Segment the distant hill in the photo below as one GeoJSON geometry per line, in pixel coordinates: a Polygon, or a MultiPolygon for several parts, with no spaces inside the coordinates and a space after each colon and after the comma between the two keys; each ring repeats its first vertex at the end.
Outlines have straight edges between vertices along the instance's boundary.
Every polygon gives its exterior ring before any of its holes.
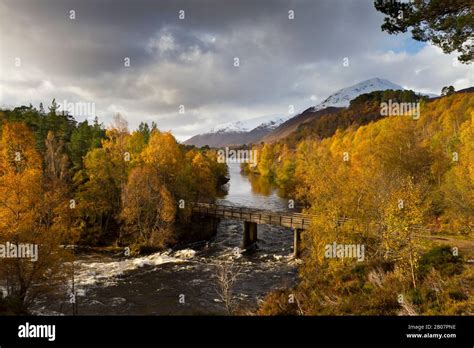
{"type": "Polygon", "coordinates": [[[194,136],[184,142],[187,145],[218,147],[264,142],[274,142],[286,137],[297,130],[299,126],[321,117],[336,113],[342,108],[347,108],[352,100],[363,94],[371,93],[375,91],[396,90],[405,90],[401,86],[387,80],[379,78],[373,78],[339,90],[333,93],[321,103],[315,106],[311,107],[291,118],[275,116],[257,118],[249,120],[230,123],[216,127],[218,129],[205,133],[194,136]]]}
{"type": "Polygon", "coordinates": [[[221,147],[254,143],[259,142],[263,137],[271,132],[282,123],[288,119],[288,117],[274,116],[265,116],[248,120],[229,123],[217,126],[216,130],[212,130],[206,133],[196,135],[185,141],[184,144],[200,147],[207,145],[211,147],[221,147]]]}
{"type": "Polygon", "coordinates": [[[211,132],[197,135],[185,141],[184,144],[189,145],[193,145],[199,147],[205,146],[214,147],[221,147],[257,143],[273,130],[263,126],[248,131],[236,131],[234,130],[230,131],[222,130],[215,132],[211,132]]]}
{"type": "Polygon", "coordinates": [[[314,107],[311,107],[294,117],[285,122],[279,126],[274,130],[265,136],[261,140],[264,142],[274,142],[286,137],[297,130],[300,125],[304,124],[324,115],[332,114],[342,109],[343,108],[332,107],[328,107],[319,111],[315,111],[314,107]]]}
{"type": "Polygon", "coordinates": [[[474,93],[474,87],[468,87],[470,88],[466,88],[455,92],[456,93],[474,93]]]}

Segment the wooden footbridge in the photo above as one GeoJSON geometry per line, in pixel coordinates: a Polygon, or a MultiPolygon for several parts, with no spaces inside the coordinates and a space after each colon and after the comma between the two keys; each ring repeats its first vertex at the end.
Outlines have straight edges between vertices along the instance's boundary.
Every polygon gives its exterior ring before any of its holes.
{"type": "Polygon", "coordinates": [[[257,224],[267,224],[291,228],[294,233],[294,256],[298,257],[300,250],[301,231],[309,228],[311,220],[311,216],[299,213],[295,213],[265,210],[261,209],[247,207],[231,206],[218,204],[200,203],[192,203],[192,209],[193,213],[223,219],[236,220],[244,222],[244,231],[242,247],[247,248],[257,241],[257,224]]]}

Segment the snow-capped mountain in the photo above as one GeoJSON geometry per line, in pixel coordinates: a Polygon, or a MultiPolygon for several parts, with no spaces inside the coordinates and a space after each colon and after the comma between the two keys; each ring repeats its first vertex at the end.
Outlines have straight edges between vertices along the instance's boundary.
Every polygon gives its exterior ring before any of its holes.
{"type": "Polygon", "coordinates": [[[373,78],[339,90],[332,94],[320,104],[316,105],[293,117],[271,116],[260,117],[247,120],[228,123],[217,126],[208,133],[197,135],[185,141],[185,144],[200,146],[207,145],[213,147],[217,147],[255,143],[263,140],[273,141],[285,136],[296,129],[299,124],[306,122],[317,116],[321,113],[336,112],[337,108],[348,107],[351,101],[360,95],[375,91],[392,90],[403,90],[403,87],[384,79],[378,78],[373,78]]]}
{"type": "Polygon", "coordinates": [[[198,147],[206,145],[213,147],[220,147],[234,145],[239,145],[253,143],[257,142],[287,120],[289,117],[271,115],[269,116],[264,116],[241,121],[233,122],[219,125],[207,133],[197,135],[183,142],[186,144],[198,146],[198,147]]]}
{"type": "Polygon", "coordinates": [[[339,108],[344,108],[349,106],[351,101],[360,95],[376,91],[389,90],[403,90],[404,88],[387,80],[378,78],[373,78],[339,90],[332,94],[321,103],[315,106],[311,107],[283,123],[265,136],[260,140],[266,142],[273,142],[285,137],[295,131],[302,124],[310,121],[322,115],[338,112],[339,108]]]}
{"type": "Polygon", "coordinates": [[[214,133],[233,132],[248,132],[256,128],[264,128],[273,129],[277,127],[282,123],[286,121],[290,117],[284,117],[272,115],[268,116],[264,116],[241,121],[232,122],[219,125],[215,127],[215,129],[211,130],[210,133],[214,133]]]}
{"type": "Polygon", "coordinates": [[[316,111],[324,109],[331,106],[334,107],[348,107],[351,100],[355,99],[357,96],[375,91],[390,90],[403,90],[404,88],[396,84],[384,79],[376,78],[371,78],[373,79],[366,80],[356,84],[339,90],[332,94],[326,99],[321,103],[313,107],[313,110],[316,111]]]}

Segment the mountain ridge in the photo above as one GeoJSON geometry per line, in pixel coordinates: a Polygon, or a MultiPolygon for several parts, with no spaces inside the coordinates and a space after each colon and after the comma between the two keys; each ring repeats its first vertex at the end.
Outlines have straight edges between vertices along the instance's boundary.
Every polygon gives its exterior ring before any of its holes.
{"type": "Polygon", "coordinates": [[[183,142],[189,145],[194,145],[199,147],[207,145],[211,147],[237,146],[245,144],[254,143],[265,141],[273,142],[287,135],[293,131],[300,125],[322,115],[335,112],[341,108],[347,108],[351,101],[360,95],[376,91],[389,90],[404,90],[403,87],[388,80],[375,77],[338,90],[331,94],[322,102],[317,105],[310,107],[299,113],[291,117],[275,116],[270,116],[258,117],[253,119],[228,123],[219,126],[209,132],[196,135],[183,142]]]}

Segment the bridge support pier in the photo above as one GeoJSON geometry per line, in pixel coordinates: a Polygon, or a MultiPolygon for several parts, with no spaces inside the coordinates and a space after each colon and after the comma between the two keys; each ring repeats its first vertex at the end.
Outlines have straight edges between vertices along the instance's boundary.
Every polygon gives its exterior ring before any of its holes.
{"type": "Polygon", "coordinates": [[[293,251],[294,257],[295,259],[300,257],[301,255],[301,235],[302,229],[294,228],[293,227],[294,237],[294,242],[293,251]]]}
{"type": "Polygon", "coordinates": [[[244,221],[244,230],[242,248],[245,249],[252,245],[253,244],[257,241],[257,223],[254,222],[244,221]]]}

